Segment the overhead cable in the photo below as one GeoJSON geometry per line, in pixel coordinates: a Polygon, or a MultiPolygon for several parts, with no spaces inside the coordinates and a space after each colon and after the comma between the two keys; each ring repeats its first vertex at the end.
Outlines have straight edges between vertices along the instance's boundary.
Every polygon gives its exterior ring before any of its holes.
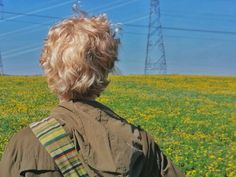
{"type": "MultiPolygon", "coordinates": [[[[72,2],[74,1],[72,0],[71,0],[61,3],[51,6],[43,8],[42,8],[35,10],[31,11],[25,14],[32,14],[48,10],[62,6],[63,6],[72,2]]],[[[20,14],[12,17],[6,18],[5,19],[1,21],[0,20],[0,24],[2,22],[4,22],[4,20],[8,20],[14,19],[24,16],[23,14],[20,14]]]]}

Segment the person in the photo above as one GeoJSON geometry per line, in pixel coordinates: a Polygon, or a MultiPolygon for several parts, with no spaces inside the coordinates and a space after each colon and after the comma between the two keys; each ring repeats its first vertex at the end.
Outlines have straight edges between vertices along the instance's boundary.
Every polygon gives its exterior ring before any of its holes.
{"type": "MultiPolygon", "coordinates": [[[[109,83],[108,76],[112,71],[117,60],[119,41],[116,37],[107,16],[102,15],[90,17],[74,17],[65,19],[52,27],[50,29],[41,55],[40,62],[46,74],[49,88],[58,96],[60,102],[52,111],[48,119],[53,118],[59,123],[75,147],[80,163],[85,171],[87,176],[94,177],[100,176],[105,177],[181,177],[185,175],[177,169],[170,159],[164,155],[152,137],[144,130],[138,126],[132,125],[109,108],[96,100],[109,83]]],[[[33,126],[28,126],[17,133],[11,138],[7,146],[0,163],[0,177],[61,177],[64,175],[52,156],[33,131],[33,126]]],[[[58,150],[62,147],[53,147],[58,150]]]]}

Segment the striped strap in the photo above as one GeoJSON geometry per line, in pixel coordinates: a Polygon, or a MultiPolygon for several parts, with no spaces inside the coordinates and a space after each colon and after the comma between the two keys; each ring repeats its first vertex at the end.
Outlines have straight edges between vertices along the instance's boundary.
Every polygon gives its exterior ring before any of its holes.
{"type": "Polygon", "coordinates": [[[44,146],[47,151],[51,156],[60,170],[64,177],[88,177],[88,175],[82,164],[79,159],[78,155],[79,155],[71,139],[57,120],[53,118],[48,118],[39,122],[33,123],[30,126],[35,136],[39,139],[40,143],[44,146]]]}

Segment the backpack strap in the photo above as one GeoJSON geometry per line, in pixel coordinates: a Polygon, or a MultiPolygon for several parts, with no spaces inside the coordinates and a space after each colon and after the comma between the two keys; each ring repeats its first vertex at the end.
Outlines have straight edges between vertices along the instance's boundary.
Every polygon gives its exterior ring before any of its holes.
{"type": "Polygon", "coordinates": [[[88,175],[81,162],[79,159],[79,155],[78,152],[69,136],[65,131],[58,121],[54,118],[46,118],[39,122],[33,123],[30,126],[31,130],[53,159],[64,177],[88,177],[88,175]]]}

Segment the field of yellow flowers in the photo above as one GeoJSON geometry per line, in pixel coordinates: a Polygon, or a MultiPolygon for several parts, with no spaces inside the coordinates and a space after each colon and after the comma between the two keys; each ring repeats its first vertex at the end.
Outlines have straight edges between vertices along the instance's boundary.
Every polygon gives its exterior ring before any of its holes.
{"type": "MultiPolygon", "coordinates": [[[[110,76],[111,82],[107,89],[98,100],[107,105],[120,115],[129,121],[147,130],[155,139],[163,150],[181,170],[185,172],[188,177],[236,177],[236,143],[235,139],[236,133],[236,77],[195,76],[169,75],[157,75],[145,76],[131,75],[129,76],[110,76]]],[[[57,98],[49,91],[44,77],[37,76],[33,77],[15,76],[4,76],[0,78],[0,159],[8,141],[11,136],[22,128],[35,121],[43,118],[49,115],[50,110],[57,105],[57,98]]]]}

